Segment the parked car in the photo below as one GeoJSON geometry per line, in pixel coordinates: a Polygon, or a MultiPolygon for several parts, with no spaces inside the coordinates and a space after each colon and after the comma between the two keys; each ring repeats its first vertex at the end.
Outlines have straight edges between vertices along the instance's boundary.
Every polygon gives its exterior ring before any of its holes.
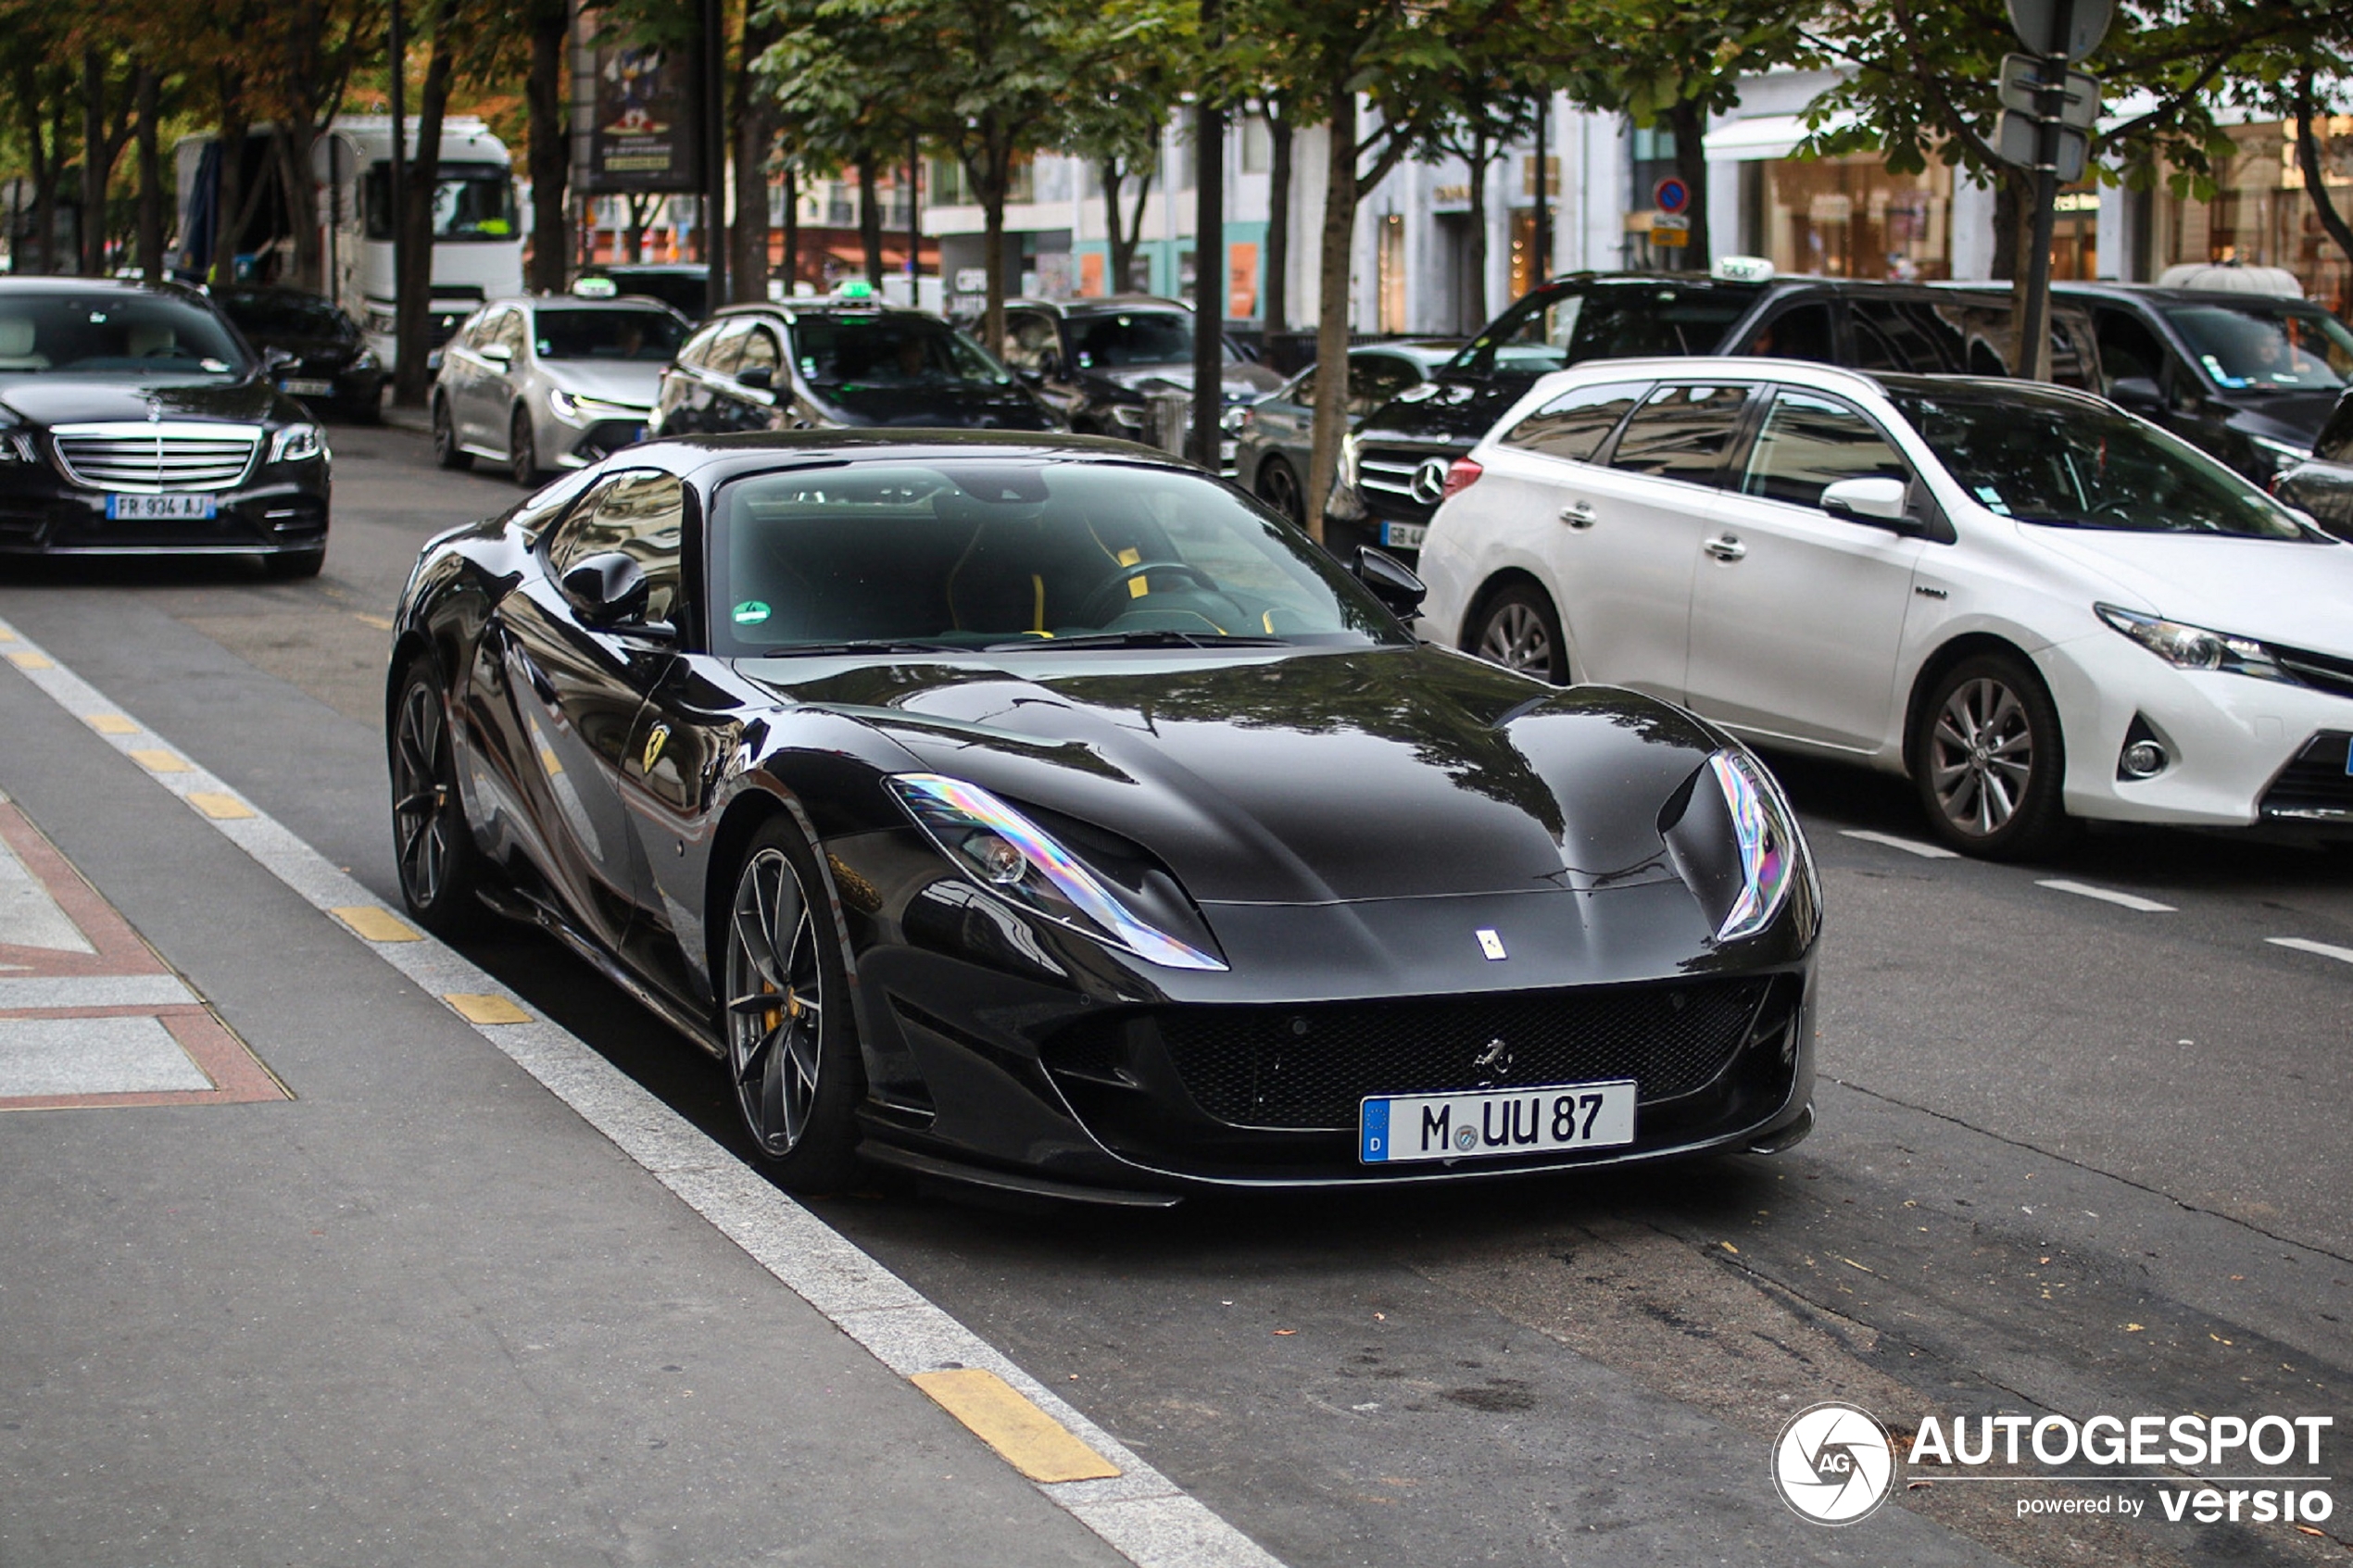
{"type": "Polygon", "coordinates": [[[324,559],[330,516],[330,458],[324,433],[308,411],[274,386],[270,370],[283,360],[256,356],[212,301],[185,287],[64,278],[0,278],[0,555],[256,555],[273,577],[313,576],[324,559]]]}
{"type": "Polygon", "coordinates": [[[519,486],[536,487],[547,470],[576,469],[644,439],[662,372],[687,334],[689,323],[667,307],[652,300],[529,297],[495,301],[472,317],[446,346],[432,394],[431,416],[435,456],[443,468],[464,469],[478,457],[504,463],[519,486]]]}
{"type": "Polygon", "coordinates": [[[214,290],[212,297],[251,345],[266,353],[274,350],[285,358],[272,364],[277,388],[310,407],[363,423],[380,419],[381,397],[387,371],[366,344],[359,324],[333,302],[321,295],[292,288],[237,285],[214,290]]]}
{"type": "MultiPolygon", "coordinates": [[[[1312,365],[1263,399],[1230,409],[1226,417],[1235,436],[1234,478],[1296,523],[1305,523],[1303,498],[1311,464],[1313,421],[1317,376],[1312,365]]],[[[1453,358],[1462,345],[1459,339],[1428,338],[1361,345],[1348,350],[1349,384],[1346,401],[1350,429],[1406,388],[1425,383],[1437,369],[1453,358]]]]}
{"type": "MultiPolygon", "coordinates": [[[[1523,297],[1480,332],[1427,384],[1409,389],[1365,420],[1344,448],[1340,480],[1327,511],[1327,537],[1341,549],[1363,541],[1406,552],[1417,547],[1451,465],[1542,374],[1591,359],[1657,355],[1766,355],[1893,371],[2007,374],[2015,355],[2008,291],[1817,278],[1578,273],[1557,278],[1523,297]]],[[[2053,310],[2054,374],[2062,384],[2096,387],[2099,370],[2088,315],[2071,305],[2053,310]]]]}
{"type": "MultiPolygon", "coordinates": [[[[1143,295],[1126,295],[1099,298],[1053,301],[1022,298],[1007,301],[1002,358],[1077,433],[1143,439],[1147,425],[1147,395],[1156,392],[1190,390],[1193,383],[1193,311],[1186,302],[1143,295]]],[[[1228,408],[1255,402],[1281,386],[1283,378],[1252,358],[1228,338],[1224,346],[1221,406],[1228,408]]]]}
{"type": "Polygon", "coordinates": [[[728,307],[693,334],[661,378],[652,426],[658,434],[866,426],[1051,431],[1061,422],[1008,369],[936,315],[865,298],[837,297],[728,307]]]}
{"type": "Polygon", "coordinates": [[[2353,541],[2353,387],[2339,396],[2332,415],[2315,438],[2313,456],[2282,470],[2271,487],[2279,498],[2312,516],[2322,527],[2339,537],[2353,541]]]}
{"type": "Polygon", "coordinates": [[[2321,832],[2353,829],[2353,551],[2200,450],[2089,394],[2019,382],[1849,371],[1800,362],[1711,358],[1601,363],[1543,378],[1455,468],[1422,557],[1431,636],[1547,678],[1622,684],[1678,702],[1752,742],[1909,773],[1936,835],[1965,852],[2007,859],[2046,849],[2074,818],[2321,832]]]}
{"type": "Polygon", "coordinates": [[[429,546],[397,608],[387,696],[396,864],[407,909],[439,933],[494,910],[552,930],[707,1052],[759,1158],[790,1187],[836,1188],[865,1160],[1026,1194],[1164,1205],[1189,1192],[1456,1181],[1795,1144],[1811,1126],[1819,892],[1801,833],[1772,778],[1737,741],[1664,703],[1626,691],[1561,692],[1417,642],[1403,626],[1420,585],[1378,555],[1348,572],[1298,531],[1198,468],[1127,444],[1050,434],[829,430],[651,442],[429,546]]]}
{"type": "Polygon", "coordinates": [[[2102,370],[2101,389],[2112,401],[2163,426],[2261,483],[2312,456],[2316,438],[2341,394],[2353,381],[2353,332],[2318,305],[2260,292],[2170,289],[2123,283],[2055,284],[2054,296],[2090,310],[2097,334],[2102,370]]]}
{"type": "Polygon", "coordinates": [[[672,307],[690,322],[701,321],[709,312],[709,273],[701,263],[598,263],[582,269],[571,285],[571,292],[577,297],[601,299],[629,296],[655,299],[672,307]]]}

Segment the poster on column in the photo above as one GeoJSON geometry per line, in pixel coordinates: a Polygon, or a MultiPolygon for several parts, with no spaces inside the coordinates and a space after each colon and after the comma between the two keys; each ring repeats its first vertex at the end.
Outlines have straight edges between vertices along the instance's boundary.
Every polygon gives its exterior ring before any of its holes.
{"type": "Polygon", "coordinates": [[[1228,320],[1250,320],[1258,315],[1258,293],[1259,246],[1254,243],[1238,243],[1227,245],[1228,268],[1228,296],[1227,313],[1228,320]]]}
{"type": "Polygon", "coordinates": [[[598,45],[595,51],[594,110],[585,184],[590,192],[694,192],[701,189],[697,117],[693,110],[693,61],[690,54],[650,46],[598,45]]]}

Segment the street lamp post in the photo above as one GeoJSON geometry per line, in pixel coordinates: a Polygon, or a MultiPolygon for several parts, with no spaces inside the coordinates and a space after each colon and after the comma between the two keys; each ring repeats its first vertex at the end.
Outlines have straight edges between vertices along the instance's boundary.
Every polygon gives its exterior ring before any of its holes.
{"type": "Polygon", "coordinates": [[[725,41],[722,0],[701,0],[700,69],[704,101],[702,125],[704,201],[703,247],[707,263],[707,309],[714,312],[729,302],[725,207],[727,192],[727,160],[724,88],[725,41]]]}
{"type": "MultiPolygon", "coordinates": [[[[1223,112],[1204,96],[1196,108],[1197,206],[1195,245],[1195,340],[1190,456],[1213,473],[1218,470],[1223,431],[1223,287],[1225,270],[1223,112]]],[[[1220,0],[1200,0],[1201,36],[1214,48],[1220,40],[1220,0]]]]}

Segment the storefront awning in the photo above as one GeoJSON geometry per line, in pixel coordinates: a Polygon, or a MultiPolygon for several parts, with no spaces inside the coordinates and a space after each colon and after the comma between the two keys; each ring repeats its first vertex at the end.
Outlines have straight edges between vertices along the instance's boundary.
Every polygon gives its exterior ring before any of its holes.
{"type": "MultiPolygon", "coordinates": [[[[1703,145],[1708,161],[1743,161],[1783,158],[1812,132],[1802,114],[1759,116],[1733,120],[1705,135],[1703,145]]],[[[1839,115],[1828,123],[1833,130],[1854,122],[1852,116],[1839,115]]]]}

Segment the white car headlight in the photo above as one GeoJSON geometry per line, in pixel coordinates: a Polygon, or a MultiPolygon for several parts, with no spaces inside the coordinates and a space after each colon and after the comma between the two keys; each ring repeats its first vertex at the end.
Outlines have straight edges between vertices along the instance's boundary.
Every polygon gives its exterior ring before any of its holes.
{"type": "Polygon", "coordinates": [[[547,394],[548,407],[557,417],[569,422],[584,423],[609,419],[646,419],[650,412],[648,408],[567,392],[560,388],[551,388],[547,394]]]}
{"type": "Polygon", "coordinates": [[[1746,753],[1728,749],[1714,753],[1692,779],[1680,813],[1661,830],[1676,870],[1718,924],[1714,939],[1721,944],[1752,936],[1764,930],[1780,911],[1807,863],[1807,853],[1794,820],[1777,787],[1746,753]]]}
{"type": "Polygon", "coordinates": [[[2257,640],[2216,632],[2102,603],[2094,607],[2098,617],[2108,625],[2179,669],[2221,671],[2297,684],[2296,677],[2279,665],[2266,646],[2257,640]]]}
{"type": "Polygon", "coordinates": [[[274,433],[269,459],[272,464],[314,459],[322,457],[326,450],[323,433],[316,424],[299,423],[285,427],[274,433]]]}
{"type": "Polygon", "coordinates": [[[1146,423],[1146,409],[1140,405],[1121,403],[1111,405],[1107,411],[1114,421],[1122,428],[1130,431],[1141,431],[1146,423]]]}
{"type": "Polygon", "coordinates": [[[975,784],[941,775],[920,773],[891,776],[887,783],[914,821],[953,863],[981,887],[1037,915],[1168,968],[1223,972],[1226,962],[1166,934],[1138,917],[1084,864],[1015,809],[975,784]]]}

